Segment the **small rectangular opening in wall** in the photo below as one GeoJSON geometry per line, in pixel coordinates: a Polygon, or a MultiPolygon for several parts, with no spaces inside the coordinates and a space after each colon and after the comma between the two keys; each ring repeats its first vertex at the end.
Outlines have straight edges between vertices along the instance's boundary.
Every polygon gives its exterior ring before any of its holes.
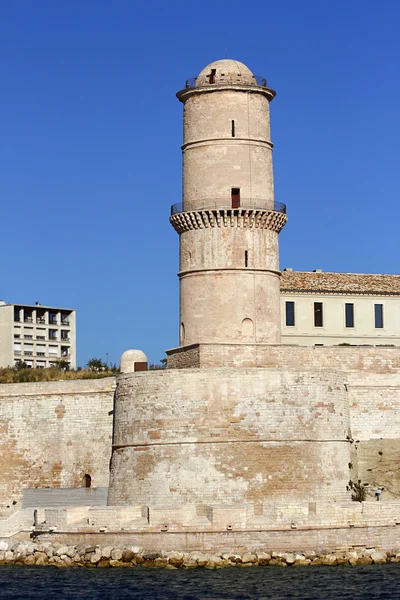
{"type": "Polygon", "coordinates": [[[323,303],[321,302],[314,302],[314,326],[317,327],[323,327],[323,303]]]}
{"type": "Polygon", "coordinates": [[[375,328],[383,328],[383,304],[375,304],[374,307],[375,324],[375,328]]]}
{"type": "Polygon", "coordinates": [[[354,326],[354,304],[352,303],[346,303],[345,306],[345,324],[346,328],[353,328],[354,326]]]}
{"type": "Polygon", "coordinates": [[[245,267],[248,267],[248,252],[246,249],[245,254],[245,267]]]}
{"type": "Polygon", "coordinates": [[[216,69],[212,69],[210,74],[209,77],[209,83],[211,84],[215,83],[215,81],[216,69]]]}
{"type": "Polygon", "coordinates": [[[294,301],[286,301],[285,305],[286,319],[286,326],[291,326],[291,327],[295,326],[295,305],[294,301]]]}
{"type": "Polygon", "coordinates": [[[231,122],[231,129],[232,137],[235,137],[235,122],[233,119],[231,122]]]}
{"type": "Polygon", "coordinates": [[[240,206],[240,188],[231,188],[231,204],[232,208],[239,208],[240,206]]]}

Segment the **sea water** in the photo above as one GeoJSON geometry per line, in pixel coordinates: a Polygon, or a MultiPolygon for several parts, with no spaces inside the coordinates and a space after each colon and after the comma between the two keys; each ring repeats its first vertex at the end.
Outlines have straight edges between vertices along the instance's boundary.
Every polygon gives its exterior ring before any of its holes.
{"type": "Polygon", "coordinates": [[[99,569],[77,568],[58,569],[50,567],[0,566],[0,599],[80,600],[84,598],[91,600],[123,600],[127,599],[150,600],[180,599],[185,600],[243,600],[272,599],[277,600],[298,599],[305,600],[374,599],[400,599],[400,564],[348,567],[326,567],[322,566],[290,568],[271,567],[229,568],[218,570],[167,570],[136,567],[132,568],[111,568],[99,569]]]}

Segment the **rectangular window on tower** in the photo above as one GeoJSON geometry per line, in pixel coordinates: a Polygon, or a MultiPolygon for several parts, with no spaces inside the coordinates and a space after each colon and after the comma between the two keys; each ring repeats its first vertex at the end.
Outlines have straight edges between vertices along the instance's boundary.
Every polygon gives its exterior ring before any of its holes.
{"type": "Polygon", "coordinates": [[[286,321],[286,326],[290,326],[291,327],[295,326],[295,303],[292,301],[288,301],[285,303],[286,321]]]}
{"type": "Polygon", "coordinates": [[[234,208],[239,208],[240,206],[240,188],[231,188],[231,207],[234,208]]]}
{"type": "Polygon", "coordinates": [[[235,122],[233,119],[231,122],[231,129],[232,137],[235,137],[235,122]]]}
{"type": "Polygon", "coordinates": [[[375,320],[375,328],[383,328],[383,304],[375,304],[374,306],[375,320]]]}
{"type": "Polygon", "coordinates": [[[314,326],[317,327],[323,327],[323,303],[321,302],[314,302],[314,326]]]}
{"type": "Polygon", "coordinates": [[[345,324],[346,328],[353,328],[354,326],[354,304],[352,303],[346,303],[345,306],[345,324]]]}

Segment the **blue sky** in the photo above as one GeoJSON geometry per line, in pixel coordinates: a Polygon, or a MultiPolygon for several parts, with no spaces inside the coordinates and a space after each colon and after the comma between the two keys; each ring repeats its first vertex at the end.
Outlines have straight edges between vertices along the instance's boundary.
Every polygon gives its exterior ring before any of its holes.
{"type": "Polygon", "coordinates": [[[392,0],[304,0],[209,2],[109,0],[21,0],[0,5],[0,118],[1,274],[0,299],[77,308],[78,362],[82,365],[94,355],[118,363],[120,354],[128,348],[140,348],[156,363],[168,348],[178,345],[178,237],[168,222],[170,204],[181,201],[182,106],[174,96],[188,78],[194,76],[208,63],[226,55],[246,63],[256,74],[265,76],[278,95],[271,106],[276,200],[288,204],[289,223],[281,234],[281,267],[309,270],[398,273],[399,172],[400,4],[392,0]]]}

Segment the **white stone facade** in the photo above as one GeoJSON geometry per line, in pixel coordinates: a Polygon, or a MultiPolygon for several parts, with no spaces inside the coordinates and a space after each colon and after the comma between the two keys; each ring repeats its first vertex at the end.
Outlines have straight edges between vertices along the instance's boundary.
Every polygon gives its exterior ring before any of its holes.
{"type": "Polygon", "coordinates": [[[400,275],[384,275],[312,272],[296,272],[283,270],[281,280],[281,321],[282,343],[304,345],[338,345],[342,344],[383,346],[387,345],[400,346],[400,275]]]}
{"type": "Polygon", "coordinates": [[[1,303],[0,308],[0,367],[12,367],[19,359],[32,368],[46,368],[61,360],[67,361],[71,369],[76,368],[76,312],[72,309],[50,307],[41,305],[11,304],[1,303]]]}

